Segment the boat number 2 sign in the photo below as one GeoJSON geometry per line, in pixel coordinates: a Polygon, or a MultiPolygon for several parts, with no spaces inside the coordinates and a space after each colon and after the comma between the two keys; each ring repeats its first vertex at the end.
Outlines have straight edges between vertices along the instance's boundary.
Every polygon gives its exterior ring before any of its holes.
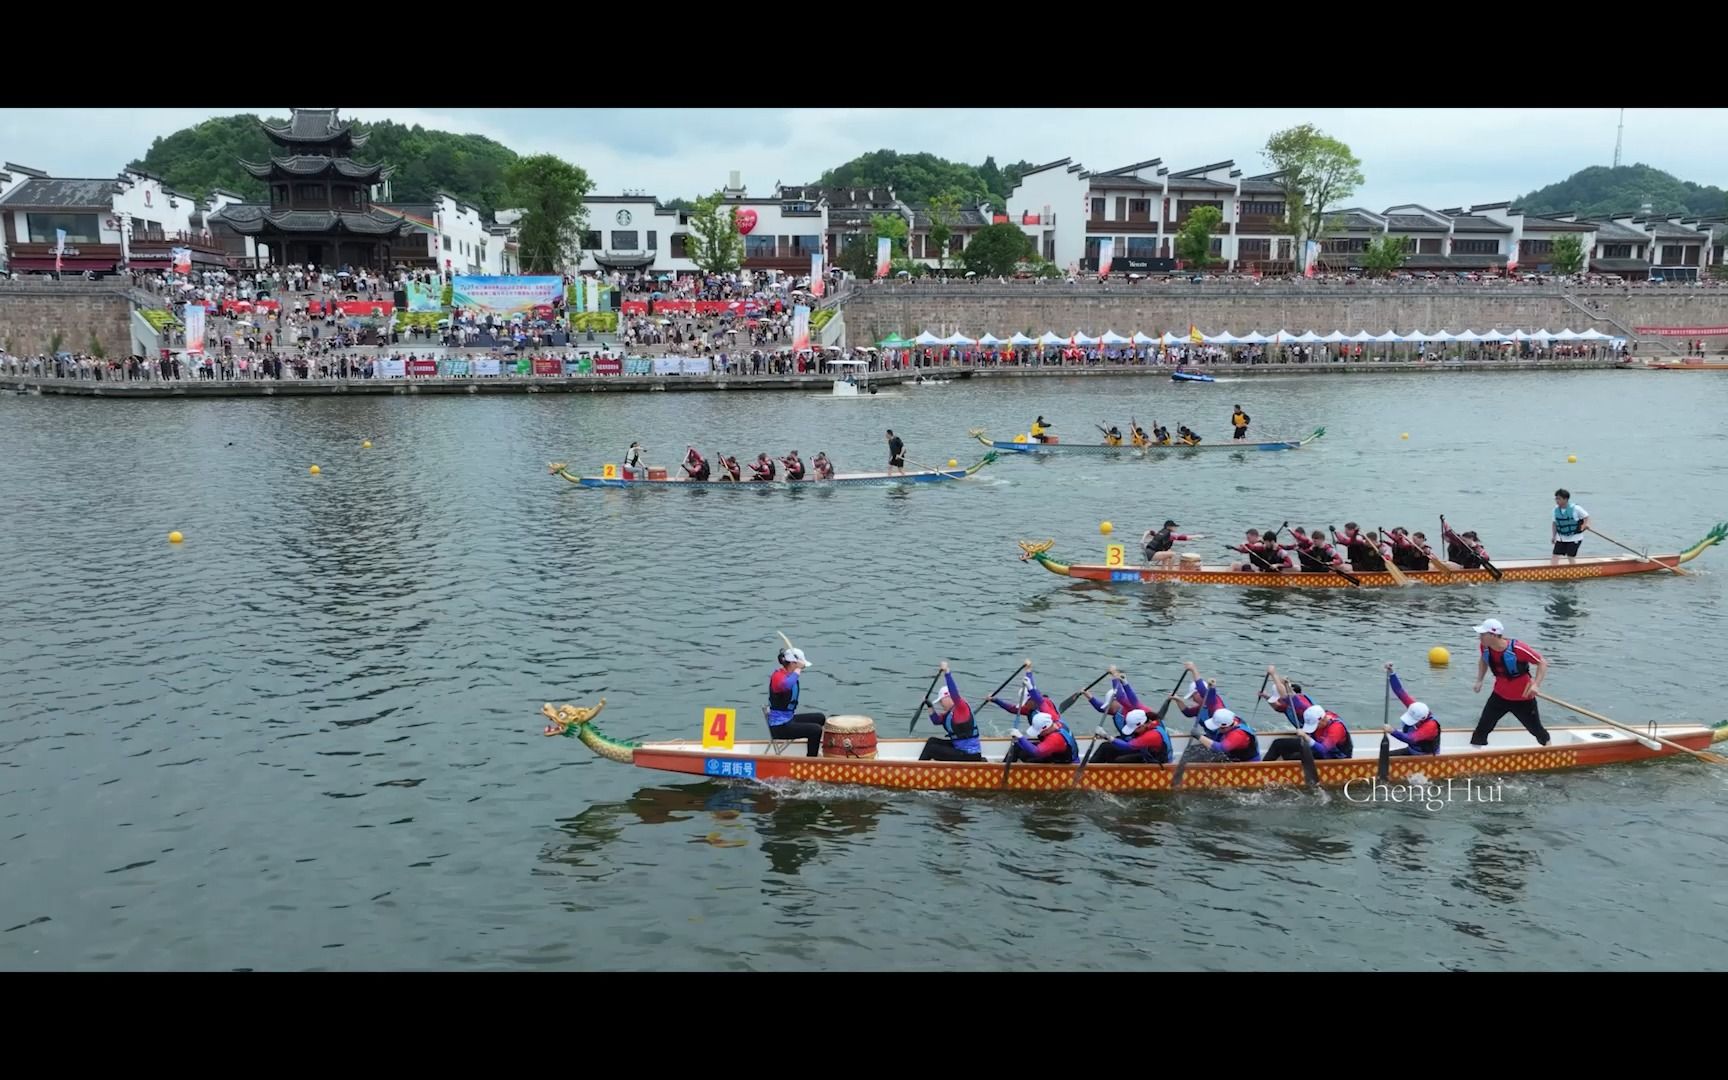
{"type": "Polygon", "coordinates": [[[1125,549],[1123,544],[1111,544],[1106,547],[1106,566],[1113,568],[1123,567],[1125,563],[1125,549]]]}
{"type": "Polygon", "coordinates": [[[733,749],[735,736],[735,712],[728,708],[704,708],[702,745],[705,749],[716,748],[727,750],[733,749]]]}
{"type": "Polygon", "coordinates": [[[607,463],[603,465],[602,478],[608,480],[616,480],[618,475],[617,465],[613,463],[607,463]]]}

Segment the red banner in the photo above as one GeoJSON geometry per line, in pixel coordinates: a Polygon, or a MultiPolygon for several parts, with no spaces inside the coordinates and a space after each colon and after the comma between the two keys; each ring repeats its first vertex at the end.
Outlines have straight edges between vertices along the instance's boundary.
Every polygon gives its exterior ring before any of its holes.
{"type": "Polygon", "coordinates": [[[596,375],[621,375],[623,371],[623,363],[621,359],[615,358],[598,357],[593,360],[593,370],[596,375]]]}
{"type": "MultiPolygon", "coordinates": [[[[702,300],[654,300],[654,315],[678,313],[683,314],[718,315],[731,311],[740,313],[757,311],[761,306],[756,300],[732,301],[702,300]]],[[[649,314],[647,301],[632,300],[621,303],[620,308],[624,316],[649,314]]]]}
{"type": "Polygon", "coordinates": [[[416,377],[435,376],[437,372],[437,361],[432,359],[420,359],[416,358],[408,361],[406,365],[407,374],[416,377]]]}
{"type": "MultiPolygon", "coordinates": [[[[344,315],[361,317],[372,316],[376,310],[383,317],[393,316],[394,306],[393,300],[360,300],[356,301],[336,301],[334,307],[344,315]]],[[[308,313],[312,315],[324,315],[324,303],[314,300],[308,304],[308,313]]]]}
{"type": "Polygon", "coordinates": [[[536,358],[532,360],[532,373],[537,376],[558,376],[563,374],[563,361],[556,358],[536,358]]]}
{"type": "Polygon", "coordinates": [[[1699,338],[1728,336],[1728,326],[1700,327],[1652,327],[1641,326],[1633,328],[1639,335],[1664,336],[1695,337],[1699,338]]]}

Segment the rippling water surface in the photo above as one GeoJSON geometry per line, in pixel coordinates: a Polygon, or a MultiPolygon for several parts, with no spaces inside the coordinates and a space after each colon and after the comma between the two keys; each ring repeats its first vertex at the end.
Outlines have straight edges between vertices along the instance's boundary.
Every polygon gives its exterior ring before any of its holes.
{"type": "Polygon", "coordinates": [[[1501,559],[1545,551],[1552,490],[1563,483],[1615,538],[1671,552],[1728,516],[1728,378],[1704,374],[1609,373],[1256,379],[1191,387],[1133,378],[1004,381],[896,391],[857,401],[771,393],[148,402],[0,398],[0,553],[0,966],[11,969],[590,968],[1720,968],[1728,964],[1720,865],[1728,847],[1728,770],[1683,760],[1505,781],[1498,802],[1393,807],[1299,792],[1142,798],[971,796],[728,787],[622,767],[540,734],[540,702],[609,700],[601,724],[616,737],[694,736],[705,704],[757,712],[782,629],[812,656],[807,706],[875,716],[883,735],[899,734],[940,658],[978,695],[1031,655],[1046,689],[1066,695],[1115,660],[1150,694],[1191,658],[1245,704],[1275,661],[1361,729],[1380,723],[1385,659],[1452,725],[1475,719],[1471,624],[1493,614],[1551,658],[1553,692],[1625,720],[1720,718],[1725,550],[1706,552],[1692,577],[1352,593],[1069,584],[1017,559],[1016,539],[1055,539],[1057,555],[1100,561],[1104,518],[1126,544],[1166,517],[1231,541],[1247,526],[1340,524],[1476,527],[1501,559]],[[549,459],[592,473],[639,437],[665,463],[695,440],[704,450],[829,452],[843,469],[880,468],[890,425],[919,462],[976,459],[968,426],[1009,434],[1041,413],[1078,441],[1098,422],[1186,422],[1218,439],[1239,400],[1263,437],[1328,427],[1326,438],[1295,454],[1206,454],[1189,461],[1003,460],[963,486],[823,492],[594,492],[547,475],[549,459]],[[1454,650],[1448,670],[1422,663],[1433,643],[1454,650]]]}

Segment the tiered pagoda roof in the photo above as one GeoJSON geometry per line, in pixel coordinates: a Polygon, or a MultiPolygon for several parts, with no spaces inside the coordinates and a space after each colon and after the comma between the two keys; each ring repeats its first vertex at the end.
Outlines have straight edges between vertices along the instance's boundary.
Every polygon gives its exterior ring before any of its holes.
{"type": "Polygon", "coordinates": [[[272,231],[303,234],[344,232],[356,235],[374,237],[394,235],[402,231],[406,224],[402,218],[376,209],[355,211],[273,209],[267,205],[253,204],[232,204],[225,207],[218,216],[226,225],[242,235],[255,236],[272,231]]]}
{"type": "Polygon", "coordinates": [[[297,178],[316,178],[332,172],[345,178],[364,181],[369,184],[376,183],[394,170],[380,163],[361,163],[345,157],[299,154],[286,157],[273,157],[263,164],[243,160],[239,163],[255,178],[266,180],[279,176],[291,176],[297,178]]]}
{"type": "Polygon", "coordinates": [[[297,152],[313,146],[332,147],[332,157],[364,146],[370,136],[353,132],[353,122],[340,122],[338,115],[339,109],[293,109],[290,121],[286,124],[260,123],[266,135],[279,145],[297,152]]]}

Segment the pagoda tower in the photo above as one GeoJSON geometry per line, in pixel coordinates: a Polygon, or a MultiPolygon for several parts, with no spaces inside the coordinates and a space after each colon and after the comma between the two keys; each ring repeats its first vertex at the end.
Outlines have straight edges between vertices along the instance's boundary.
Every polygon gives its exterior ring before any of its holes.
{"type": "Polygon", "coordinates": [[[211,220],[269,247],[270,262],[276,265],[309,264],[329,269],[386,269],[393,241],[410,226],[401,218],[373,208],[371,190],[393,171],[381,163],[365,164],[348,155],[364,147],[368,136],[354,133],[352,121],[340,122],[337,109],[294,109],[287,125],[259,121],[264,132],[281,151],[265,163],[239,162],[249,173],[268,184],[269,204],[230,204],[211,220]]]}

